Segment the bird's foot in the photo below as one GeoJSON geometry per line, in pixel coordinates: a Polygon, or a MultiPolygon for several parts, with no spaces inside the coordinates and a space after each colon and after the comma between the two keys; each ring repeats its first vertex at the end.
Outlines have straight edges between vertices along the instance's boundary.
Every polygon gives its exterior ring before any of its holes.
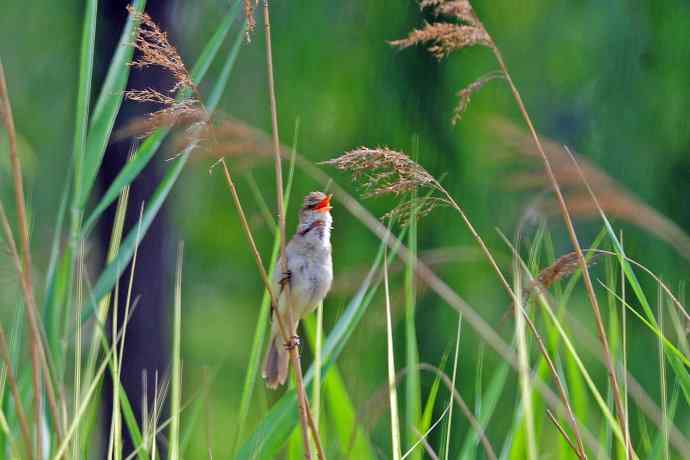
{"type": "Polygon", "coordinates": [[[299,336],[295,335],[292,335],[284,345],[286,350],[290,351],[293,349],[298,348],[298,352],[301,346],[301,342],[299,336]]]}
{"type": "Polygon", "coordinates": [[[291,272],[292,271],[288,270],[281,274],[281,278],[279,279],[279,283],[281,290],[281,292],[283,288],[284,290],[285,284],[289,284],[291,279],[291,272]]]}

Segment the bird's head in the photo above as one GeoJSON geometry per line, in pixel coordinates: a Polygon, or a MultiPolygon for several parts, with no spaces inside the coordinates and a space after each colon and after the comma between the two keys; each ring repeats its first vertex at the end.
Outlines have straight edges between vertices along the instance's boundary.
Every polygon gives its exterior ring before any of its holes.
{"type": "Polygon", "coordinates": [[[322,192],[312,192],[305,196],[304,202],[299,214],[300,227],[306,227],[311,225],[315,222],[320,221],[326,227],[330,229],[332,222],[332,217],[330,212],[332,208],[331,203],[330,205],[332,195],[328,195],[322,192]]]}

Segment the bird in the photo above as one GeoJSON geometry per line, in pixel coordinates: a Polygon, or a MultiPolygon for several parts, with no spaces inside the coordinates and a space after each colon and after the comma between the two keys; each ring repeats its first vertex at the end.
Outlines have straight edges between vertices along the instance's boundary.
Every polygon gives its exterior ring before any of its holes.
{"type": "Polygon", "coordinates": [[[273,313],[271,334],[263,365],[262,375],[268,388],[275,389],[285,383],[289,369],[289,351],[291,347],[298,346],[297,329],[300,320],[313,310],[325,298],[331,287],[333,279],[332,252],[330,239],[333,219],[331,213],[331,196],[319,191],[307,194],[299,213],[299,222],[295,234],[285,247],[284,253],[279,259],[271,281],[273,291],[277,297],[277,307],[273,313]],[[281,333],[276,314],[280,315],[288,337],[287,344],[281,333]],[[282,257],[286,258],[285,264],[282,257]]]}

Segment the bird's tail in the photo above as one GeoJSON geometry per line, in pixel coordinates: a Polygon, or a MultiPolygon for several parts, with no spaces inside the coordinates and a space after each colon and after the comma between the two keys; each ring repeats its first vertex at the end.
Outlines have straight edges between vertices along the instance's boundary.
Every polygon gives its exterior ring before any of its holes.
{"type": "Polygon", "coordinates": [[[285,346],[284,342],[278,330],[274,327],[272,331],[271,337],[264,361],[262,376],[265,380],[266,384],[268,388],[275,389],[279,386],[284,384],[288,375],[289,365],[289,353],[285,346]]]}

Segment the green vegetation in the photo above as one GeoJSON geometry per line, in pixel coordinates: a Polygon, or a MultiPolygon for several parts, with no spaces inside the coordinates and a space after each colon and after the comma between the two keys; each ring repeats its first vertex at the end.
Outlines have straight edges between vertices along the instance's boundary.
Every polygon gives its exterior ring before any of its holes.
{"type": "MultiPolygon", "coordinates": [[[[414,2],[271,4],[271,28],[262,28],[269,6],[248,1],[190,3],[176,7],[177,40],[170,38],[145,14],[146,0],[134,0],[113,56],[97,54],[100,1],[71,2],[55,19],[65,28],[54,52],[70,54],[54,76],[19,71],[35,46],[25,24],[58,6],[23,11],[25,22],[0,19],[0,292],[0,459],[133,458],[272,458],[515,459],[690,459],[690,315],[683,299],[690,257],[690,221],[686,210],[690,57],[690,11],[671,0],[637,8],[616,1],[602,8],[565,1],[510,3],[427,0],[414,2]],[[301,326],[300,370],[278,392],[265,389],[259,373],[274,295],[266,289],[304,193],[316,189],[333,192],[335,282],[329,297],[301,326]],[[128,319],[142,293],[132,289],[139,248],[165,202],[170,204],[179,240],[170,304],[170,370],[167,376],[146,376],[156,395],[139,422],[121,382],[128,322],[108,321],[121,307],[128,319]],[[161,109],[125,127],[126,133],[142,139],[108,189],[98,191],[98,175],[124,100],[159,103],[161,109]],[[159,161],[163,174],[133,229],[124,231],[131,187],[147,165],[159,161]],[[156,66],[168,73],[176,91],[127,90],[129,75],[156,66]],[[117,207],[102,269],[91,249],[110,205],[117,207]],[[114,381],[112,413],[104,414],[101,390],[106,376],[114,381]],[[124,450],[124,432],[137,446],[130,458],[124,450]],[[111,422],[104,437],[98,432],[104,416],[111,422]],[[49,80],[32,94],[31,86],[43,78],[49,80]]],[[[5,17],[18,19],[22,2],[9,2],[5,17]]]]}

